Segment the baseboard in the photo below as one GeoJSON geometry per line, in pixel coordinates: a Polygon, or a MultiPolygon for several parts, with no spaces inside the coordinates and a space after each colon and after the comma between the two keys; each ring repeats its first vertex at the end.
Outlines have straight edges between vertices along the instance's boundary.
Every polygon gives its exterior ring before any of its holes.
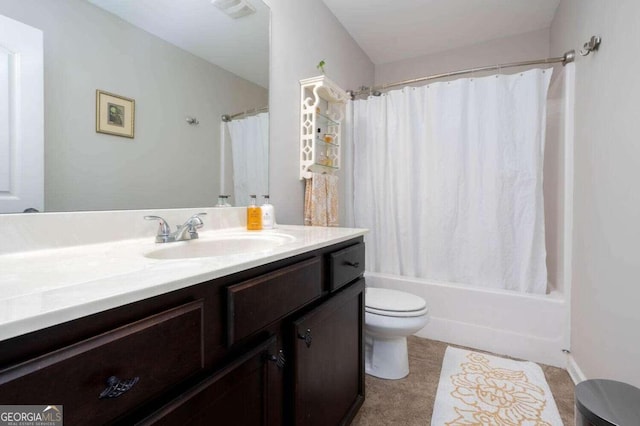
{"type": "Polygon", "coordinates": [[[580,368],[572,355],[568,353],[567,358],[567,370],[574,384],[578,385],[577,384],[587,379],[585,375],[580,368]]]}

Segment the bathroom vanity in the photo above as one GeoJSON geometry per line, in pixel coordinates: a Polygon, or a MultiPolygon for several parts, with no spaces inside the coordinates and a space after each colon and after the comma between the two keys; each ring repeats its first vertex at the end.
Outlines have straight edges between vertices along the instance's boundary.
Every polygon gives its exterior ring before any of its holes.
{"type": "MultiPolygon", "coordinates": [[[[363,328],[364,322],[364,230],[326,230],[292,226],[278,232],[293,234],[294,241],[251,255],[240,254],[205,258],[169,259],[144,258],[144,268],[103,279],[103,285],[118,288],[129,280],[132,290],[101,294],[73,303],[81,286],[20,293],[13,298],[39,299],[40,311],[32,306],[23,307],[30,313],[19,312],[14,302],[0,301],[0,307],[16,309],[15,313],[0,313],[0,404],[27,404],[64,405],[64,425],[107,424],[306,425],[348,425],[364,400],[363,328]],[[59,298],[60,310],[46,305],[59,298]]],[[[129,259],[138,242],[121,243],[114,248],[107,244],[85,248],[81,257],[93,252],[129,259]]],[[[31,261],[33,256],[62,256],[55,250],[8,259],[0,255],[0,266],[31,261]]],[[[87,284],[100,294],[100,278],[87,284]]],[[[52,270],[51,281],[59,279],[52,270]]]]}

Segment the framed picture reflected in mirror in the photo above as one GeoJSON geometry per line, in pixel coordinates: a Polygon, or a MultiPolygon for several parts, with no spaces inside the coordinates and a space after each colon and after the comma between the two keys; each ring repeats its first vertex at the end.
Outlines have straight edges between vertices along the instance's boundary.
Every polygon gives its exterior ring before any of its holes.
{"type": "Polygon", "coordinates": [[[96,90],[96,132],[125,137],[134,138],[135,118],[135,100],[100,90],[96,90]]]}

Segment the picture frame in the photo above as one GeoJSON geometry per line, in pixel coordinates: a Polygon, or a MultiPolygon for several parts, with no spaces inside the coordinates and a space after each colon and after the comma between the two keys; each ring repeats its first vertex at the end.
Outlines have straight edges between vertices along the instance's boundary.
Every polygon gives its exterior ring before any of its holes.
{"type": "Polygon", "coordinates": [[[134,139],[135,123],[135,101],[136,100],[100,90],[96,90],[96,132],[129,138],[134,139]]]}

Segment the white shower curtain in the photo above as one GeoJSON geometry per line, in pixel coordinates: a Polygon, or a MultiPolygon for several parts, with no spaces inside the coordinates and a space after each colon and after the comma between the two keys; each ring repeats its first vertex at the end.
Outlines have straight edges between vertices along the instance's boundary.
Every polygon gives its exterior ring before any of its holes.
{"type": "Polygon", "coordinates": [[[546,96],[552,70],[535,69],[520,74],[456,80],[415,88],[409,87],[380,96],[353,102],[353,208],[354,226],[372,229],[367,238],[367,267],[370,271],[424,278],[430,280],[545,294],[547,283],[542,186],[546,96]]]}
{"type": "Polygon", "coordinates": [[[268,194],[269,134],[269,116],[267,112],[245,118],[228,122],[227,125],[230,135],[233,164],[234,206],[248,206],[250,194],[262,195],[268,194]]]}

